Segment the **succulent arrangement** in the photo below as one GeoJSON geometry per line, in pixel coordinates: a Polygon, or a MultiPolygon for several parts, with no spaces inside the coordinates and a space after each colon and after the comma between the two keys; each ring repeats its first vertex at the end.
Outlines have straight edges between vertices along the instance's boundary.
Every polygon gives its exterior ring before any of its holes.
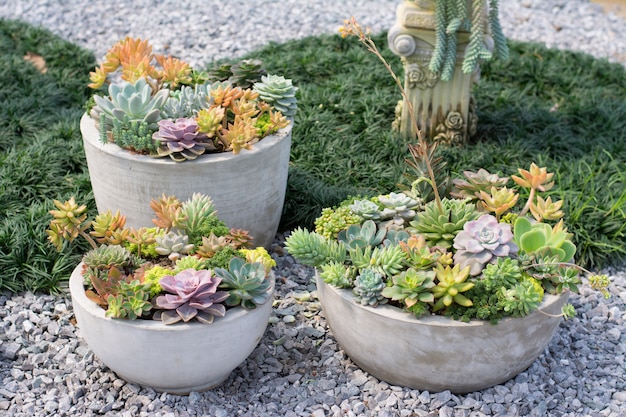
{"type": "MultiPolygon", "coordinates": [[[[540,195],[553,189],[553,174],[532,162],[529,170],[518,168],[518,174],[506,178],[479,168],[477,172],[465,171],[462,178],[451,180],[442,157],[436,155],[437,142],[427,142],[419,128],[415,112],[402,83],[378,49],[371,37],[371,29],[362,27],[353,16],[340,29],[341,37],[354,36],[381,61],[390,74],[407,103],[416,142],[409,144],[410,157],[405,160],[410,172],[403,176],[411,184],[401,184],[402,191],[368,198],[350,197],[334,208],[324,208],[313,232],[297,227],[286,240],[286,250],[300,262],[315,267],[324,282],[340,288],[351,288],[356,302],[373,307],[383,304],[393,305],[419,317],[428,314],[444,315],[465,321],[474,319],[487,320],[493,323],[506,316],[525,316],[539,307],[545,295],[577,290],[582,283],[580,272],[589,273],[589,284],[607,296],[608,276],[594,275],[574,263],[576,248],[563,222],[562,201],[552,201],[552,197],[540,195]],[[507,187],[512,178],[515,186],[507,187]]],[[[575,309],[567,303],[561,312],[564,317],[574,316],[575,309]]]]}
{"type": "Polygon", "coordinates": [[[109,211],[98,215],[91,221],[87,220],[86,206],[77,204],[73,198],[65,202],[55,201],[56,210],[49,211],[53,217],[47,231],[49,240],[60,252],[67,243],[81,237],[88,241],[92,249],[83,256],[83,273],[86,296],[106,310],[106,316],[121,319],[149,319],[160,320],[167,324],[195,320],[205,323],[212,323],[215,317],[224,316],[230,308],[238,306],[251,310],[267,302],[274,291],[269,271],[276,264],[264,248],[250,248],[252,239],[246,231],[228,228],[218,217],[210,197],[195,193],[191,199],[181,203],[176,197],[164,195],[149,204],[155,213],[154,228],[125,228],[125,216],[109,211]]]}
{"type": "Polygon", "coordinates": [[[90,74],[90,87],[96,90],[92,102],[88,104],[90,116],[96,121],[103,143],[114,143],[132,152],[170,158],[178,162],[196,159],[200,155],[213,152],[232,152],[236,154],[289,124],[297,109],[296,89],[290,80],[278,75],[267,74],[259,60],[244,60],[235,64],[223,64],[203,72],[195,71],[186,63],[174,57],[154,54],[148,41],[127,37],[110,48],[103,63],[90,74]]]}
{"type": "MultiPolygon", "coordinates": [[[[298,228],[286,239],[286,248],[299,262],[316,267],[320,276],[325,282],[341,288],[351,288],[356,302],[370,306],[389,304],[417,315],[438,314],[463,320],[480,319],[495,322],[506,316],[524,316],[538,308],[545,294],[557,294],[567,290],[576,291],[581,283],[580,271],[585,271],[573,262],[576,249],[562,219],[562,201],[553,201],[540,195],[554,187],[553,174],[533,163],[529,170],[519,169],[519,175],[504,177],[483,170],[464,173],[464,179],[453,180],[453,190],[439,202],[403,193],[392,193],[367,199],[351,197],[335,208],[326,208],[316,224],[315,232],[298,228]],[[515,186],[507,187],[512,178],[515,186]]],[[[591,286],[606,293],[607,276],[592,275],[589,279],[591,286]]],[[[573,316],[573,307],[567,304],[563,311],[564,316],[573,316]]]]}

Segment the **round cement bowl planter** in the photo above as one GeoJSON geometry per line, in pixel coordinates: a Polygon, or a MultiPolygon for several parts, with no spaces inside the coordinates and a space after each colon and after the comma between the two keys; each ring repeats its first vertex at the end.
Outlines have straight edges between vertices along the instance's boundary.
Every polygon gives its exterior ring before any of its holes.
{"type": "Polygon", "coordinates": [[[91,183],[96,204],[99,212],[124,208],[127,227],[152,227],[153,212],[147,203],[163,194],[174,195],[182,201],[189,199],[195,193],[201,193],[211,197],[217,209],[219,217],[230,227],[247,230],[254,239],[255,246],[269,247],[277,231],[282,212],[286,189],[291,141],[292,124],[273,135],[267,136],[252,146],[252,150],[242,150],[237,156],[230,152],[201,155],[197,160],[178,163],[166,158],[155,158],[144,155],[133,154],[112,143],[103,144],[93,119],[84,113],[80,124],[91,183]]]}
{"type": "Polygon", "coordinates": [[[153,388],[157,391],[175,394],[186,394],[192,391],[201,391],[215,387],[227,379],[231,372],[247,358],[260,341],[267,325],[272,306],[272,298],[254,310],[246,310],[240,307],[228,310],[225,316],[216,318],[211,325],[195,322],[166,325],[159,321],[112,319],[105,316],[105,311],[86,297],[83,286],[82,263],[73,272],[69,281],[73,307],[81,336],[99,359],[120,377],[128,381],[153,388]]]}
{"type": "MultiPolygon", "coordinates": [[[[351,290],[339,289],[323,282],[318,275],[317,286],[323,312],[335,338],[346,353],[357,365],[374,376],[391,384],[436,392],[448,390],[454,393],[473,392],[505,382],[530,366],[546,347],[562,318],[552,317],[537,311],[523,318],[504,318],[495,325],[481,321],[466,323],[440,316],[433,316],[417,319],[412,314],[403,312],[398,308],[386,305],[374,308],[363,306],[355,302],[351,290]]],[[[557,296],[546,295],[540,309],[548,314],[557,315],[569,297],[567,292],[557,296]]]]}

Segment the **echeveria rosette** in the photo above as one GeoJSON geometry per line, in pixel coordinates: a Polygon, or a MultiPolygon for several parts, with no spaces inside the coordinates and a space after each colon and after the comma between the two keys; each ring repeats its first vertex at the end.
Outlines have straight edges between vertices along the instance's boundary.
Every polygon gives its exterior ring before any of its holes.
{"type": "Polygon", "coordinates": [[[168,156],[175,161],[180,162],[187,160],[192,160],[203,154],[208,149],[215,149],[213,141],[208,138],[207,134],[199,132],[197,122],[192,118],[179,118],[174,121],[167,119],[158,122],[159,130],[153,134],[153,139],[159,142],[160,145],[157,151],[157,156],[168,156]]]}
{"type": "Polygon", "coordinates": [[[518,251],[518,247],[514,242],[510,224],[504,223],[500,223],[493,215],[485,214],[475,220],[470,221],[464,224],[463,230],[456,235],[453,246],[455,250],[454,261],[462,267],[470,266],[470,275],[474,276],[479,275],[487,263],[494,263],[498,257],[507,257],[514,254],[518,251]]]}
{"type": "Polygon", "coordinates": [[[212,323],[215,316],[224,316],[226,309],[221,303],[228,298],[229,293],[225,291],[217,291],[221,278],[214,276],[210,270],[201,270],[187,269],[175,275],[169,275],[160,279],[159,284],[168,294],[157,297],[155,301],[156,308],[161,309],[155,315],[155,319],[160,319],[166,324],[171,324],[181,321],[188,322],[193,319],[206,323],[212,323]]]}

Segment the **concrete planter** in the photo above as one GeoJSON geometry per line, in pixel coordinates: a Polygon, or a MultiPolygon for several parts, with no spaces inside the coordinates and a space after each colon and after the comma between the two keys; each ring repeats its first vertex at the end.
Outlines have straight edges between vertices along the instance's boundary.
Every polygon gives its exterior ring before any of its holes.
{"type": "MultiPolygon", "coordinates": [[[[543,351],[562,319],[552,317],[537,311],[523,318],[505,318],[496,325],[481,321],[465,323],[440,316],[431,316],[419,319],[394,307],[386,305],[372,308],[355,303],[351,291],[337,288],[325,283],[317,276],[317,285],[323,312],[336,339],[348,356],[360,367],[374,376],[391,384],[436,392],[448,390],[454,393],[463,393],[481,390],[507,381],[530,366],[543,351]]],[[[558,314],[568,298],[568,292],[555,296],[547,294],[540,307],[541,311],[554,315],[558,314]]]]}
{"type": "Polygon", "coordinates": [[[201,193],[211,197],[217,209],[219,217],[230,227],[248,230],[254,239],[254,245],[269,248],[277,231],[282,212],[286,189],[291,140],[292,124],[273,135],[264,138],[253,146],[252,150],[242,150],[237,156],[229,152],[203,155],[196,160],[177,163],[167,158],[153,158],[149,156],[133,154],[112,143],[102,144],[94,120],[85,113],[80,124],[91,182],[96,203],[99,212],[120,210],[126,215],[128,227],[152,227],[153,212],[148,203],[163,194],[174,195],[181,201],[187,200],[195,193],[201,193]]]}
{"type": "Polygon", "coordinates": [[[212,325],[208,325],[197,322],[182,324],[165,325],[160,321],[111,319],[105,316],[105,311],[86,297],[83,286],[82,263],[74,269],[70,279],[70,289],[74,311],[82,337],[100,360],[120,377],[128,381],[153,388],[157,391],[179,394],[205,390],[215,387],[227,379],[231,372],[247,358],[260,341],[267,325],[272,306],[271,298],[264,304],[253,310],[246,310],[240,307],[228,310],[224,317],[217,317],[212,325]]]}

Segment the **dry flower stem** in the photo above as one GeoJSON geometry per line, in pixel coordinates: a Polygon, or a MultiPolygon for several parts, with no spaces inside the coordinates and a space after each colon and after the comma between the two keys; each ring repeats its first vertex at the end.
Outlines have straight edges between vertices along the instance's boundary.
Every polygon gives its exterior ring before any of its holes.
{"type": "MultiPolygon", "coordinates": [[[[357,36],[360,42],[364,44],[368,50],[378,57],[394,80],[404,99],[415,132],[418,143],[417,151],[419,156],[424,160],[429,174],[431,185],[433,189],[435,200],[440,212],[444,212],[436,181],[429,158],[428,145],[424,139],[418,125],[413,106],[408,97],[398,77],[385,59],[380,53],[375,43],[371,38],[371,30],[368,26],[364,30],[354,16],[349,19],[344,20],[344,26],[340,27],[339,31],[342,37],[353,36],[357,36]]],[[[436,143],[429,146],[431,146],[436,147],[436,143]]]]}

